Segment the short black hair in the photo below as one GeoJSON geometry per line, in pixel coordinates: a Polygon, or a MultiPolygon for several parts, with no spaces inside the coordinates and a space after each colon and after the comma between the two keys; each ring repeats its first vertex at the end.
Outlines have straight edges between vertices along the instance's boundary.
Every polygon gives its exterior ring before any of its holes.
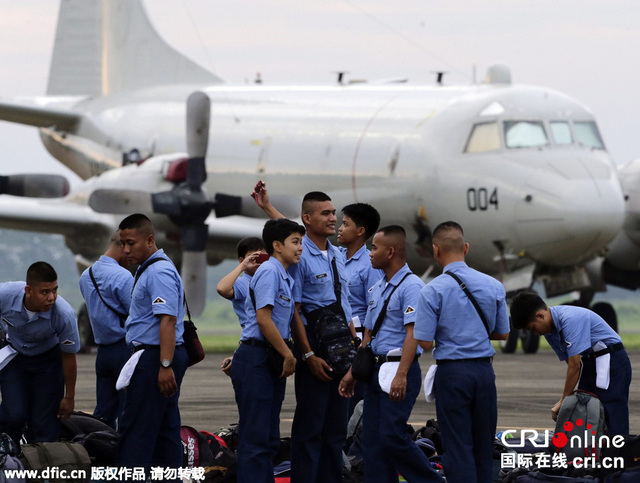
{"type": "Polygon", "coordinates": [[[446,221],[439,224],[434,230],[431,238],[435,238],[438,233],[438,232],[448,230],[446,231],[453,229],[460,231],[464,237],[464,232],[461,226],[461,225],[454,221],[449,220],[451,221],[446,221]]]}
{"type": "Polygon", "coordinates": [[[140,213],[136,213],[128,216],[121,221],[119,225],[119,230],[133,229],[141,232],[146,235],[149,234],[154,234],[154,229],[152,224],[149,218],[145,215],[140,213]]]}
{"type": "Polygon", "coordinates": [[[292,233],[298,233],[303,237],[305,233],[305,228],[301,225],[295,222],[285,218],[281,218],[276,220],[269,220],[265,223],[262,234],[263,239],[266,251],[269,255],[273,255],[273,243],[276,241],[283,243],[292,233]]]}
{"type": "Polygon", "coordinates": [[[346,206],[342,209],[342,214],[349,216],[353,221],[357,227],[364,227],[365,231],[365,235],[364,236],[365,240],[371,237],[378,229],[380,222],[380,214],[374,207],[366,203],[354,203],[346,206]]]}
{"type": "Polygon", "coordinates": [[[510,311],[512,327],[518,329],[525,329],[528,324],[535,320],[536,312],[549,308],[541,297],[536,293],[532,291],[525,291],[516,295],[511,304],[510,311]]]}
{"type": "Polygon", "coordinates": [[[241,240],[240,241],[237,246],[237,250],[238,258],[243,258],[250,252],[254,252],[266,249],[265,248],[265,245],[262,239],[257,237],[248,237],[241,240]]]}
{"type": "Polygon", "coordinates": [[[311,191],[306,194],[303,199],[302,204],[301,210],[302,214],[306,214],[309,210],[311,205],[316,202],[320,202],[331,201],[331,199],[326,193],[319,191],[311,191]]]}
{"type": "Polygon", "coordinates": [[[405,238],[406,240],[406,232],[404,228],[402,226],[398,225],[388,225],[384,227],[383,227],[378,230],[378,233],[382,233],[386,235],[397,235],[405,238]]]}
{"type": "Polygon", "coordinates": [[[434,230],[432,236],[432,244],[438,246],[443,252],[460,254],[464,253],[466,245],[464,238],[464,232],[461,226],[457,222],[451,221],[447,221],[438,225],[434,230]]]}
{"type": "Polygon", "coordinates": [[[34,263],[28,268],[26,276],[26,284],[30,285],[38,283],[47,283],[56,282],[58,278],[55,269],[48,263],[43,261],[39,261],[34,263]]]}
{"type": "Polygon", "coordinates": [[[303,199],[303,203],[309,201],[318,202],[331,201],[331,199],[326,193],[319,191],[313,191],[306,193],[303,199]]]}

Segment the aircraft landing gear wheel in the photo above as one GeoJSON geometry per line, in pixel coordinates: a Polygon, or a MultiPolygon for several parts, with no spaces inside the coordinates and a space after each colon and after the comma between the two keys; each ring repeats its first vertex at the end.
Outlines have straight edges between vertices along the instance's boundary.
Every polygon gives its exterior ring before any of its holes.
{"type": "Polygon", "coordinates": [[[527,354],[533,354],[537,352],[539,345],[540,336],[531,332],[527,330],[523,330],[520,337],[522,342],[523,351],[527,354]]]}
{"type": "Polygon", "coordinates": [[[500,348],[503,353],[509,354],[514,353],[517,347],[518,339],[518,335],[519,331],[513,328],[510,332],[507,340],[502,340],[499,342],[500,348]]]}
{"type": "Polygon", "coordinates": [[[92,329],[89,319],[88,312],[85,304],[84,303],[78,313],[77,319],[79,335],[81,346],[82,352],[90,352],[92,348],[96,346],[92,329]]]}
{"type": "Polygon", "coordinates": [[[618,326],[617,315],[614,308],[610,303],[604,302],[599,302],[592,305],[591,310],[604,319],[611,328],[617,333],[618,331],[618,326]]]}

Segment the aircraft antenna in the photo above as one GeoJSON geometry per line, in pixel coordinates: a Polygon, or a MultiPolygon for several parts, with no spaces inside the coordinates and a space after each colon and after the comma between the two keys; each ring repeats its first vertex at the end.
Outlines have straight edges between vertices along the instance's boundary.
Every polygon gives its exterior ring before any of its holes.
{"type": "Polygon", "coordinates": [[[195,34],[206,59],[206,63],[208,68],[214,73],[216,73],[216,69],[211,57],[210,52],[207,46],[202,37],[192,14],[187,5],[187,2],[183,1],[179,3],[181,3],[187,15],[192,26],[192,30],[195,34]]]}
{"type": "Polygon", "coordinates": [[[451,68],[454,71],[465,78],[469,78],[468,74],[460,70],[455,66],[444,59],[438,56],[402,32],[361,7],[350,0],[342,0],[342,1],[361,13],[365,15],[389,31],[427,55],[444,64],[451,68]]]}
{"type": "Polygon", "coordinates": [[[431,71],[436,74],[436,83],[439,85],[443,85],[443,79],[444,75],[450,73],[447,71],[431,71]]]}

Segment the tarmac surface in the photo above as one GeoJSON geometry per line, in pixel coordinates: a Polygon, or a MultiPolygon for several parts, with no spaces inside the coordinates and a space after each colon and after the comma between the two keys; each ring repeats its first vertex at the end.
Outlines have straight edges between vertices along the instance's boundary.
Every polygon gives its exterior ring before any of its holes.
{"type": "MultiPolygon", "coordinates": [[[[554,423],[550,415],[550,409],[560,397],[564,383],[566,364],[559,361],[552,351],[542,351],[536,354],[524,354],[519,350],[514,354],[495,354],[494,363],[498,396],[498,431],[506,429],[554,429],[554,423]]],[[[198,430],[214,432],[238,421],[238,415],[231,380],[219,368],[226,354],[207,354],[204,361],[188,369],[183,382],[180,399],[182,424],[192,426],[198,430]]],[[[95,354],[78,354],[78,372],[75,406],[77,410],[91,413],[95,406],[95,354]]],[[[295,407],[294,383],[293,376],[288,379],[286,394],[281,413],[281,436],[289,436],[295,407]]],[[[428,419],[435,418],[435,403],[427,403],[422,393],[416,402],[409,422],[417,429],[425,424],[428,419]]],[[[630,390],[630,434],[640,434],[640,381],[633,379],[630,390]]],[[[629,354],[634,374],[640,378],[640,351],[634,351],[629,354]]],[[[431,355],[425,355],[420,359],[423,377],[433,361],[431,355]]]]}

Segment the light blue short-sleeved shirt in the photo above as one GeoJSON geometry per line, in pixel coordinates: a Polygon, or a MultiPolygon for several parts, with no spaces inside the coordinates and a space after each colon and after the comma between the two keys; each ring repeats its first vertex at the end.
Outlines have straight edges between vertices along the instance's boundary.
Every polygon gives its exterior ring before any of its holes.
{"type": "Polygon", "coordinates": [[[309,312],[316,309],[330,305],[336,301],[333,279],[333,272],[331,260],[335,259],[341,285],[341,298],[342,306],[347,321],[351,321],[352,315],[349,300],[349,292],[344,260],[338,249],[328,242],[327,247],[327,258],[308,237],[304,236],[302,241],[303,251],[299,263],[290,267],[290,272],[293,276],[295,282],[294,289],[294,301],[302,306],[301,314],[302,320],[306,324],[304,311],[309,312]]]}
{"type": "MultiPolygon", "coordinates": [[[[426,341],[435,341],[434,359],[460,359],[492,357],[495,353],[483,323],[472,303],[456,281],[451,276],[443,273],[426,285],[420,292],[414,334],[415,339],[426,341]]],[[[465,283],[478,302],[487,320],[490,331],[503,334],[509,332],[509,321],[504,288],[500,282],[489,276],[468,267],[465,262],[453,262],[445,267],[443,272],[452,271],[465,283]]]]}
{"type": "Polygon", "coordinates": [[[564,361],[569,357],[578,355],[600,341],[606,344],[613,344],[621,342],[620,336],[598,315],[589,309],[573,306],[562,306],[549,307],[555,328],[545,337],[560,360],[564,361]]]}
{"type": "Polygon", "coordinates": [[[245,306],[249,293],[249,287],[252,277],[246,273],[237,278],[233,285],[234,293],[232,303],[233,309],[237,316],[241,327],[245,326],[248,320],[245,306]]]}
{"type": "Polygon", "coordinates": [[[133,284],[133,276],[128,270],[120,266],[116,260],[103,254],[92,266],[92,271],[100,292],[99,296],[93,283],[88,268],[83,272],[80,278],[79,284],[81,292],[85,300],[94,336],[95,342],[100,345],[108,345],[116,343],[125,338],[126,330],[121,325],[120,317],[107,307],[100,297],[100,294],[105,302],[115,310],[126,317],[128,315],[131,301],[131,292],[133,284]]]}
{"type": "MultiPolygon", "coordinates": [[[[370,293],[370,300],[364,326],[371,331],[374,327],[385,301],[389,296],[394,287],[398,286],[391,296],[384,319],[376,336],[371,343],[373,351],[376,355],[386,355],[390,350],[402,348],[406,337],[405,325],[415,323],[416,310],[419,294],[424,284],[418,277],[412,273],[406,264],[387,282],[384,277],[374,285],[370,293]],[[402,281],[407,274],[407,278],[402,281]]],[[[421,354],[422,350],[419,346],[416,354],[421,354]]]]}
{"type": "Polygon", "coordinates": [[[159,337],[160,315],[170,315],[176,317],[176,345],[183,343],[184,322],[184,290],[181,278],[175,266],[166,256],[163,250],[159,249],[154,253],[138,268],[138,272],[146,266],[133,288],[129,316],[125,324],[126,330],[126,340],[128,344],[134,343],[153,345],[160,345],[159,337]],[[149,265],[149,262],[158,257],[164,260],[149,265]]]}
{"type": "Polygon", "coordinates": [[[293,290],[294,282],[281,263],[275,257],[271,257],[259,266],[250,283],[250,287],[253,291],[255,303],[255,308],[251,296],[247,296],[245,308],[247,316],[247,322],[242,329],[241,340],[246,340],[250,338],[265,340],[263,335],[257,323],[256,314],[256,309],[260,309],[268,306],[272,307],[271,317],[276,327],[284,339],[289,339],[291,335],[290,329],[291,321],[295,308],[295,303],[293,299],[293,290]]]}
{"type": "Polygon", "coordinates": [[[80,343],[75,313],[70,304],[60,296],[57,296],[54,306],[46,312],[37,312],[35,317],[31,321],[23,304],[26,282],[7,282],[0,284],[0,307],[1,325],[13,347],[21,354],[31,356],[41,354],[59,345],[62,352],[75,353],[80,349],[80,343]]]}
{"type": "Polygon", "coordinates": [[[349,291],[349,301],[352,313],[352,317],[359,317],[360,324],[364,324],[368,306],[368,291],[377,282],[385,276],[383,271],[372,267],[369,255],[369,250],[363,245],[351,258],[347,259],[346,254],[346,248],[339,247],[340,252],[342,253],[345,264],[345,272],[348,283],[349,291]]]}

